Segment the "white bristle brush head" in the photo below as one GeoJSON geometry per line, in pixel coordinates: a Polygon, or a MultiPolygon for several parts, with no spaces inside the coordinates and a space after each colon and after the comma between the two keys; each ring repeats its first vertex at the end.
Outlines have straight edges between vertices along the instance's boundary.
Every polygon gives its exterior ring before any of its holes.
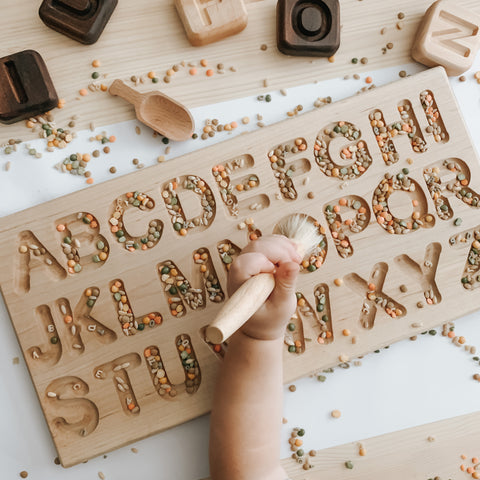
{"type": "Polygon", "coordinates": [[[298,253],[303,256],[309,255],[319,244],[323,239],[323,235],[319,231],[318,227],[305,215],[296,214],[294,215],[290,215],[279,222],[275,228],[274,233],[286,236],[288,238],[296,244],[298,253]]]}

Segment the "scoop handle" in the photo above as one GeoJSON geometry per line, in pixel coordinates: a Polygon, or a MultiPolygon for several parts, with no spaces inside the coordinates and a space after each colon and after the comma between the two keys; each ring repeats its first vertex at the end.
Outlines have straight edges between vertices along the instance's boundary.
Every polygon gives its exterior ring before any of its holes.
{"type": "Polygon", "coordinates": [[[269,273],[261,273],[252,277],[244,283],[241,286],[229,299],[224,305],[214,320],[206,329],[206,337],[208,341],[214,344],[219,344],[223,342],[227,339],[245,323],[263,304],[274,289],[275,283],[274,275],[269,273]]]}
{"type": "Polygon", "coordinates": [[[111,85],[109,89],[109,93],[115,96],[119,96],[127,101],[132,104],[136,106],[140,105],[143,98],[142,94],[136,90],[128,86],[121,80],[117,79],[111,85]]]}

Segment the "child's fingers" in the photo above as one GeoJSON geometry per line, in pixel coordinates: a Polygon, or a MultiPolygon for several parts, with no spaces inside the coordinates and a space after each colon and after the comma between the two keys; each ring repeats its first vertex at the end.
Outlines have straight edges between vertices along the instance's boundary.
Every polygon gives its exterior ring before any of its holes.
{"type": "Polygon", "coordinates": [[[233,293],[238,287],[251,277],[260,273],[273,273],[275,269],[275,265],[263,254],[259,252],[248,252],[246,253],[242,253],[233,263],[228,276],[228,288],[229,294],[233,293]]]}
{"type": "Polygon", "coordinates": [[[299,269],[299,265],[293,262],[288,262],[280,265],[277,269],[275,275],[275,287],[269,299],[273,303],[278,305],[291,300],[296,291],[296,286],[299,269]]]}
{"type": "Polygon", "coordinates": [[[242,252],[259,252],[266,256],[272,263],[277,264],[288,262],[295,262],[300,263],[301,257],[298,253],[295,246],[290,240],[283,236],[276,235],[274,236],[262,237],[255,241],[249,243],[242,252]]]}

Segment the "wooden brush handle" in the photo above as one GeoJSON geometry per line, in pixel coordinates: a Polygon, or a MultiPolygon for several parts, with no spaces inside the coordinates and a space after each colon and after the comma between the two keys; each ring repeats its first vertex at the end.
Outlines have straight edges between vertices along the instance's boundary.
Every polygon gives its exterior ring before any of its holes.
{"type": "Polygon", "coordinates": [[[214,344],[220,344],[230,337],[237,330],[262,306],[273,290],[275,285],[275,279],[272,273],[262,273],[252,277],[243,284],[228,300],[224,305],[214,320],[206,329],[206,336],[208,341],[214,344]]]}

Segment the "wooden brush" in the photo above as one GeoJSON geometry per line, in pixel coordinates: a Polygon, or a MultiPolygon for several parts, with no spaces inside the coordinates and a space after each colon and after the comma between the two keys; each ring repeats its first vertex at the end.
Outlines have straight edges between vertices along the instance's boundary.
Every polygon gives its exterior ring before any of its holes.
{"type": "MultiPolygon", "coordinates": [[[[206,339],[213,344],[219,344],[225,341],[247,321],[265,302],[273,290],[275,285],[274,275],[270,273],[261,273],[248,279],[228,300],[224,305],[213,322],[206,328],[206,339]]],[[[323,237],[318,231],[317,227],[304,215],[297,214],[288,216],[277,225],[274,233],[284,235],[296,244],[298,253],[303,257],[310,254],[319,244],[323,237]]]]}

